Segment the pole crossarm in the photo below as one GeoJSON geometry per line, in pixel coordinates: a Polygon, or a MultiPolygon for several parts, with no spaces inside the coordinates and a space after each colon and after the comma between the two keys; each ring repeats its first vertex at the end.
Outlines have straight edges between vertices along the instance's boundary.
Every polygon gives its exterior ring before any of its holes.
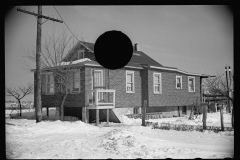
{"type": "Polygon", "coordinates": [[[28,11],[20,9],[21,8],[17,8],[17,12],[18,11],[29,14],[39,17],[39,18],[43,18],[54,21],[61,23],[63,23],[63,21],[61,20],[56,19],[49,17],[43,15],[28,11]]]}

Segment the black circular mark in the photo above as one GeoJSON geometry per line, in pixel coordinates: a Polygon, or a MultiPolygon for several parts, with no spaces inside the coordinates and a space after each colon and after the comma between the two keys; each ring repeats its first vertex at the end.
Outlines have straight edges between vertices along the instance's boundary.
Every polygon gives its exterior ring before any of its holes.
{"type": "Polygon", "coordinates": [[[133,48],[132,43],[128,36],[123,33],[120,31],[111,30],[113,31],[108,31],[99,36],[95,43],[94,48],[94,52],[96,60],[99,64],[108,69],[115,70],[115,69],[119,69],[123,67],[127,64],[128,64],[132,57],[133,52],[133,48]]]}

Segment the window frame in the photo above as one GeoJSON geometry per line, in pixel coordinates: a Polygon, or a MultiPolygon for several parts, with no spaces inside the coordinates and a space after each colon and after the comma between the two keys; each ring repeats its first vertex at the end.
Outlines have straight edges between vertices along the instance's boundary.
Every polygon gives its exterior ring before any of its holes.
{"type": "Polygon", "coordinates": [[[153,75],[153,93],[156,94],[162,94],[162,74],[158,72],[154,72],[153,75]],[[160,83],[159,84],[155,84],[155,75],[159,75],[160,76],[159,80],[160,78],[160,83]],[[155,86],[158,85],[160,84],[160,91],[155,91],[155,86]]]}
{"type": "Polygon", "coordinates": [[[81,76],[80,69],[75,69],[71,70],[70,78],[71,82],[70,89],[70,94],[79,94],[81,91],[81,76]],[[74,83],[73,85],[74,81],[74,74],[75,72],[79,73],[79,91],[73,91],[74,83]]]}
{"type": "Polygon", "coordinates": [[[188,76],[188,92],[195,92],[195,77],[193,76],[188,76]],[[193,83],[194,87],[193,91],[190,91],[190,90],[189,83],[190,85],[189,81],[190,83],[189,79],[192,79],[190,78],[194,79],[193,83]]]}
{"type": "Polygon", "coordinates": [[[135,75],[134,77],[134,71],[126,70],[126,93],[135,93],[135,77],[134,79],[135,75]],[[132,82],[129,83],[132,83],[132,91],[128,91],[127,88],[127,83],[128,85],[127,79],[127,75],[130,74],[132,75],[132,82]]]}
{"type": "Polygon", "coordinates": [[[182,89],[182,76],[176,75],[176,89],[177,89],[182,89]],[[180,84],[181,84],[180,88],[177,86],[177,79],[180,78],[180,84]]]}
{"type": "Polygon", "coordinates": [[[45,85],[46,89],[46,95],[54,95],[55,93],[55,87],[54,76],[52,72],[43,73],[47,76],[45,76],[46,80],[45,82],[47,83],[45,83],[46,87],[45,85]],[[51,75],[53,76],[53,93],[48,93],[48,76],[51,75]]]}

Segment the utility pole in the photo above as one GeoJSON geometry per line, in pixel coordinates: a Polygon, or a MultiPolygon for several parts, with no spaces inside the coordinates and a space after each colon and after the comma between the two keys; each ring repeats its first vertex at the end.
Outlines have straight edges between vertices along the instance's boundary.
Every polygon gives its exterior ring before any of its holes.
{"type": "MultiPolygon", "coordinates": [[[[229,97],[229,93],[228,82],[228,67],[226,65],[225,68],[226,79],[227,87],[227,94],[229,97]]],[[[230,109],[229,99],[227,100],[228,104],[229,113],[231,113],[231,107],[230,109]]]]}
{"type": "MultiPolygon", "coordinates": [[[[228,66],[229,68],[228,72],[229,70],[229,86],[228,90],[229,88],[229,94],[228,92],[230,98],[232,96],[231,83],[232,83],[231,78],[231,68],[232,67],[228,66]]],[[[231,110],[231,104],[232,104],[230,100],[229,99],[230,104],[229,102],[230,106],[230,112],[231,110]]]]}
{"type": "Polygon", "coordinates": [[[35,106],[36,122],[37,123],[42,121],[42,115],[41,108],[42,110],[41,97],[41,62],[40,64],[41,56],[41,35],[42,37],[41,25],[48,20],[50,20],[58,22],[63,23],[63,21],[49,17],[42,15],[42,6],[38,6],[38,13],[36,13],[20,9],[21,8],[17,8],[17,12],[18,11],[32,15],[36,16],[37,18],[37,31],[36,48],[36,76],[34,76],[36,84],[36,86],[34,90],[34,102],[35,106]],[[42,18],[48,19],[42,23],[42,18]]]}

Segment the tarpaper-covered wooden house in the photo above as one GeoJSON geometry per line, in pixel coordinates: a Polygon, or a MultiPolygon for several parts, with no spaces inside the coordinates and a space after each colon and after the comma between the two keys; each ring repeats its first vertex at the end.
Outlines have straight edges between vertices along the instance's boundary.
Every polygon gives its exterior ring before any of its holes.
{"type": "MultiPolygon", "coordinates": [[[[106,120],[106,114],[110,114],[110,121],[119,122],[122,120],[118,117],[120,113],[133,114],[141,113],[141,108],[144,100],[147,100],[146,113],[157,112],[162,112],[163,116],[168,117],[181,114],[186,114],[190,113],[190,107],[194,102],[199,104],[202,99],[202,93],[201,88],[202,78],[208,78],[209,75],[191,73],[183,71],[173,67],[167,67],[162,65],[143,52],[137,50],[137,46],[135,43],[133,55],[129,63],[123,68],[115,70],[109,70],[104,68],[96,62],[94,54],[94,44],[81,41],[67,54],[63,60],[63,63],[73,61],[74,68],[72,71],[72,83],[71,90],[66,99],[64,110],[64,116],[75,116],[86,121],[87,118],[91,121],[95,120],[96,114],[98,112],[101,120],[106,120]]],[[[54,78],[51,73],[43,70],[42,73],[42,107],[60,107],[60,100],[57,94],[61,91],[54,82],[54,78]]]]}

